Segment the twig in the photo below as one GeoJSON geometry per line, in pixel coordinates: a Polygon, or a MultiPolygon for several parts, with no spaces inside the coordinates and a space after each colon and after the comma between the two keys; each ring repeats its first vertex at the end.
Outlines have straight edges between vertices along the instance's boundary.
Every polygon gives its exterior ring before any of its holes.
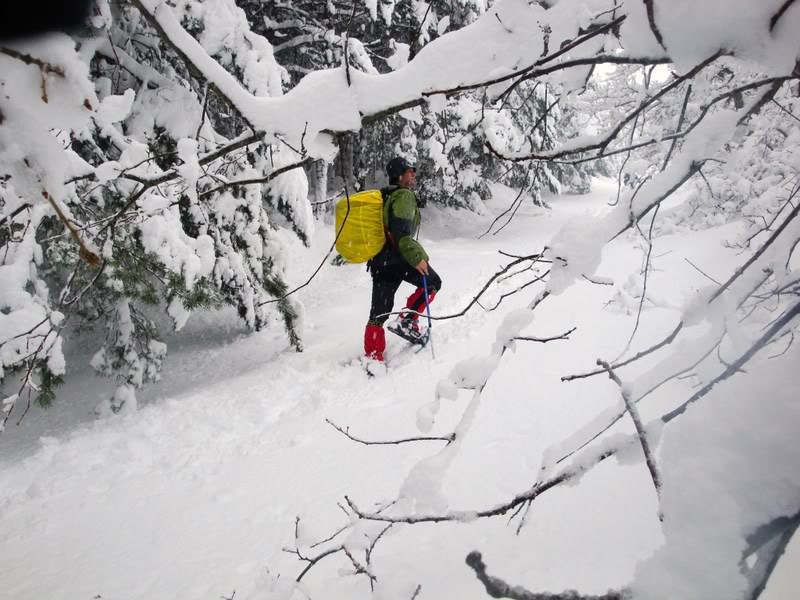
{"type": "Polygon", "coordinates": [[[620,356],[627,352],[634,339],[639,327],[644,304],[646,297],[648,280],[651,267],[651,257],[653,249],[652,237],[654,224],[661,204],[657,204],[655,208],[649,229],[648,236],[644,236],[637,221],[637,228],[644,238],[648,245],[648,249],[645,260],[642,292],[638,304],[636,320],[633,329],[625,347],[620,356]]]}
{"type": "Polygon", "coordinates": [[[743,265],[739,267],[729,279],[716,290],[709,300],[709,303],[718,297],[751,265],[760,258],[762,254],[766,251],[779,236],[793,219],[800,213],[800,203],[798,203],[779,227],[773,233],[770,237],[743,265]]]}
{"type": "Polygon", "coordinates": [[[610,378],[618,385],[627,410],[633,422],[640,440],[646,463],[652,479],[657,494],[660,496],[661,486],[660,475],[647,438],[645,429],[640,416],[634,402],[630,396],[630,393],[608,363],[598,358],[597,364],[606,370],[610,378]]]}
{"type": "Polygon", "coordinates": [[[355,574],[364,574],[373,582],[377,581],[377,577],[366,567],[359,562],[352,554],[347,547],[343,545],[341,548],[342,550],[347,556],[349,558],[355,569],[355,574]]]}
{"type": "Polygon", "coordinates": [[[263,177],[245,179],[227,182],[221,185],[201,193],[198,197],[203,198],[225,189],[231,187],[255,184],[262,184],[267,183],[287,172],[299,168],[304,167],[314,161],[311,157],[307,157],[302,160],[279,168],[263,177]]]}
{"type": "Polygon", "coordinates": [[[557,340],[568,339],[569,335],[578,328],[574,327],[573,328],[564,333],[557,336],[545,338],[541,338],[522,336],[511,338],[515,341],[517,340],[524,341],[530,341],[544,343],[557,340]]]}
{"type": "Polygon", "coordinates": [[[65,72],[61,66],[52,64],[15,50],[8,48],[0,47],[0,53],[24,62],[25,64],[38,66],[41,71],[61,77],[65,77],[65,72]]]}
{"type": "Polygon", "coordinates": [[[665,45],[661,34],[659,30],[655,21],[654,8],[654,0],[644,0],[647,12],[649,26],[656,39],[661,47],[666,50],[666,46],[665,45]]]}
{"type": "Polygon", "coordinates": [[[689,405],[706,395],[718,383],[728,378],[739,370],[748,361],[791,321],[800,314],[800,301],[786,311],[772,325],[755,343],[735,361],[729,365],[726,369],[715,378],[706,384],[691,397],[675,409],[662,417],[662,422],[667,423],[683,413],[689,405]]]}
{"type": "Polygon", "coordinates": [[[582,274],[581,277],[586,280],[595,285],[610,286],[614,286],[614,282],[600,281],[596,280],[591,277],[584,274],[582,274]]]}
{"type": "MultiPolygon", "coordinates": [[[[300,558],[308,562],[309,563],[298,576],[296,579],[296,583],[302,580],[302,579],[312,567],[314,567],[320,560],[344,550],[344,546],[339,546],[334,548],[329,549],[323,552],[312,559],[303,558],[302,555],[300,558]]],[[[298,551],[297,553],[299,557],[300,556],[298,551]]]]}
{"type": "Polygon", "coordinates": [[[773,32],[778,22],[789,8],[793,4],[795,0],[785,0],[785,1],[777,12],[770,20],[770,32],[773,32]]]}
{"type": "Polygon", "coordinates": [[[101,258],[85,244],[80,235],[79,231],[63,211],[58,201],[47,191],[43,189],[42,195],[53,208],[58,218],[69,231],[74,241],[78,244],[80,257],[86,261],[91,267],[98,267],[101,263],[101,258]]]}
{"type": "MultiPolygon", "coordinates": [[[[678,121],[675,131],[680,131],[684,121],[689,100],[693,89],[691,84],[688,84],[678,121]]],[[[674,150],[677,144],[678,138],[674,138],[672,142],[662,165],[661,171],[665,170],[668,164],[674,150]]]]}
{"type": "Polygon", "coordinates": [[[794,332],[789,331],[784,334],[781,337],[789,336],[789,342],[784,350],[776,354],[769,356],[768,359],[774,359],[779,357],[785,354],[790,348],[794,341],[794,332]]]}
{"type": "Polygon", "coordinates": [[[800,524],[800,512],[790,517],[786,516],[777,518],[761,526],[747,539],[748,545],[744,559],[752,554],[751,549],[755,548],[758,552],[758,558],[755,565],[745,572],[749,580],[757,583],[746,597],[749,600],[758,600],[768,583],[773,572],[790,541],[800,524]]]}
{"type": "Polygon", "coordinates": [[[497,309],[505,298],[516,294],[520,292],[526,288],[534,284],[543,280],[550,274],[550,270],[547,270],[546,272],[540,275],[520,286],[516,289],[510,292],[502,294],[497,302],[493,307],[484,310],[487,310],[487,312],[491,312],[497,309]]]}
{"type": "MultiPolygon", "coordinates": [[[[454,319],[462,316],[468,312],[474,305],[479,304],[479,299],[488,289],[492,283],[506,273],[515,266],[526,261],[539,262],[549,262],[541,258],[542,253],[519,257],[510,263],[492,276],[478,293],[467,305],[464,309],[457,313],[443,316],[430,316],[431,320],[438,321],[454,319]]],[[[399,311],[393,311],[381,314],[380,317],[388,316],[405,313],[406,309],[399,311]]],[[[501,254],[507,255],[502,252],[501,254]]]]}
{"type": "MultiPolygon", "coordinates": [[[[674,79],[669,83],[665,85],[657,92],[644,100],[634,109],[626,115],[609,131],[597,141],[578,148],[572,148],[565,150],[557,150],[539,154],[531,153],[527,155],[505,156],[493,148],[490,142],[486,142],[487,148],[498,158],[515,162],[523,162],[531,160],[542,160],[547,161],[594,150],[599,151],[590,159],[594,160],[607,156],[605,151],[610,144],[619,134],[624,127],[650,106],[686,81],[693,79],[700,72],[719,58],[723,53],[717,52],[698,64],[681,76],[674,79]]],[[[782,83],[786,78],[770,78],[770,84],[780,79],[782,83]]]]}
{"type": "MultiPolygon", "coordinates": [[[[481,239],[489,233],[497,222],[505,215],[513,209],[518,202],[521,202],[521,199],[527,185],[523,185],[520,189],[517,195],[509,207],[497,216],[484,233],[480,234],[477,239],[481,239]]],[[[527,173],[525,183],[527,184],[527,173]]]]}
{"type": "Polygon", "coordinates": [[[699,272],[714,283],[718,285],[723,285],[703,271],[696,265],[690,260],[684,256],[684,260],[687,262],[699,272]]]}
{"type": "Polygon", "coordinates": [[[9,214],[0,219],[0,226],[2,226],[8,221],[12,220],[19,214],[23,211],[31,209],[32,205],[29,203],[23,203],[13,211],[9,214]]]}
{"type": "MultiPolygon", "coordinates": [[[[625,366],[646,356],[671,343],[677,336],[685,324],[681,321],[668,336],[656,344],[626,360],[611,365],[615,368],[625,366]]],[[[561,381],[571,381],[596,375],[604,372],[603,368],[585,373],[571,375],[561,377],[561,381]]]]}
{"type": "Polygon", "coordinates": [[[349,428],[345,429],[337,425],[328,419],[325,419],[327,423],[331,425],[335,429],[353,441],[366,445],[398,445],[404,443],[422,441],[444,441],[450,444],[455,440],[456,434],[452,433],[446,436],[424,436],[408,438],[398,440],[384,441],[368,441],[355,437],[349,433],[349,428]]]}
{"type": "Polygon", "coordinates": [[[800,117],[797,116],[786,108],[773,98],[772,97],[771,101],[778,106],[781,110],[787,114],[792,118],[797,121],[800,122],[800,117]]]}
{"type": "Polygon", "coordinates": [[[610,590],[605,594],[599,595],[583,595],[573,590],[569,590],[559,593],[542,593],[532,592],[520,586],[512,586],[500,578],[488,575],[480,552],[474,551],[467,554],[466,563],[475,573],[479,581],[484,585],[487,594],[493,598],[505,598],[513,600],[625,600],[630,598],[629,592],[624,589],[620,591],[610,590]]]}

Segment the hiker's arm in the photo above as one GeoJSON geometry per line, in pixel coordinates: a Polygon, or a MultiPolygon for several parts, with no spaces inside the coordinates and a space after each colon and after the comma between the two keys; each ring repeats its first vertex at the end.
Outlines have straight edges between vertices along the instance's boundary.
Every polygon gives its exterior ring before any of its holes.
{"type": "Polygon", "coordinates": [[[390,221],[390,232],[397,245],[399,252],[410,265],[415,267],[422,261],[428,261],[429,257],[422,246],[412,236],[416,211],[416,201],[413,193],[409,190],[399,190],[393,194],[391,210],[393,217],[390,221]]]}

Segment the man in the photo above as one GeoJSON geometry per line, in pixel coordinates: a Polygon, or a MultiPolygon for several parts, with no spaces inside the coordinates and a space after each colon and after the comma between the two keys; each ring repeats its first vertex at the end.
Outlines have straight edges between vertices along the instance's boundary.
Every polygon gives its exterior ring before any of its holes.
{"type": "Polygon", "coordinates": [[[423,275],[427,277],[428,290],[428,300],[432,301],[436,294],[441,288],[441,279],[428,263],[429,257],[422,246],[415,238],[419,230],[421,219],[419,208],[420,204],[413,190],[416,184],[416,168],[401,157],[395,157],[386,166],[390,186],[382,190],[384,198],[383,217],[386,240],[382,249],[367,265],[373,280],[371,309],[365,332],[364,346],[366,358],[384,362],[385,332],[383,326],[393,309],[395,295],[403,280],[417,287],[407,300],[405,313],[401,316],[398,328],[403,337],[412,340],[421,340],[418,318],[426,309],[423,275]]]}

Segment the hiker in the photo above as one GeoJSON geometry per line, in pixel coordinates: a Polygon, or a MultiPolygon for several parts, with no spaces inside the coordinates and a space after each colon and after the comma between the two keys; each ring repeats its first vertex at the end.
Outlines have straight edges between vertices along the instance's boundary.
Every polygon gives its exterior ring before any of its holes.
{"type": "Polygon", "coordinates": [[[384,362],[385,332],[383,326],[393,309],[395,295],[401,283],[405,281],[415,286],[415,291],[409,296],[395,332],[410,341],[421,340],[418,318],[426,309],[423,275],[427,276],[428,292],[428,302],[432,301],[436,294],[441,288],[441,279],[428,262],[428,255],[416,239],[421,219],[419,208],[421,204],[413,190],[416,184],[416,168],[401,157],[394,157],[386,166],[390,186],[381,190],[384,198],[383,221],[386,240],[381,250],[366,265],[372,276],[372,298],[369,319],[366,327],[364,345],[366,358],[384,362]]]}

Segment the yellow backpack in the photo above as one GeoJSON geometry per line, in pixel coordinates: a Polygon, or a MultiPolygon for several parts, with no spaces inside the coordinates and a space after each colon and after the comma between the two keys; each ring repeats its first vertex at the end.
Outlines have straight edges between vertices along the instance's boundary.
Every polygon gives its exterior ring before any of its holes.
{"type": "Polygon", "coordinates": [[[386,240],[383,219],[383,197],[380,190],[366,190],[340,199],[336,205],[335,231],[338,235],[336,243],[336,250],[345,260],[351,263],[363,263],[374,257],[382,248],[386,240]]]}

